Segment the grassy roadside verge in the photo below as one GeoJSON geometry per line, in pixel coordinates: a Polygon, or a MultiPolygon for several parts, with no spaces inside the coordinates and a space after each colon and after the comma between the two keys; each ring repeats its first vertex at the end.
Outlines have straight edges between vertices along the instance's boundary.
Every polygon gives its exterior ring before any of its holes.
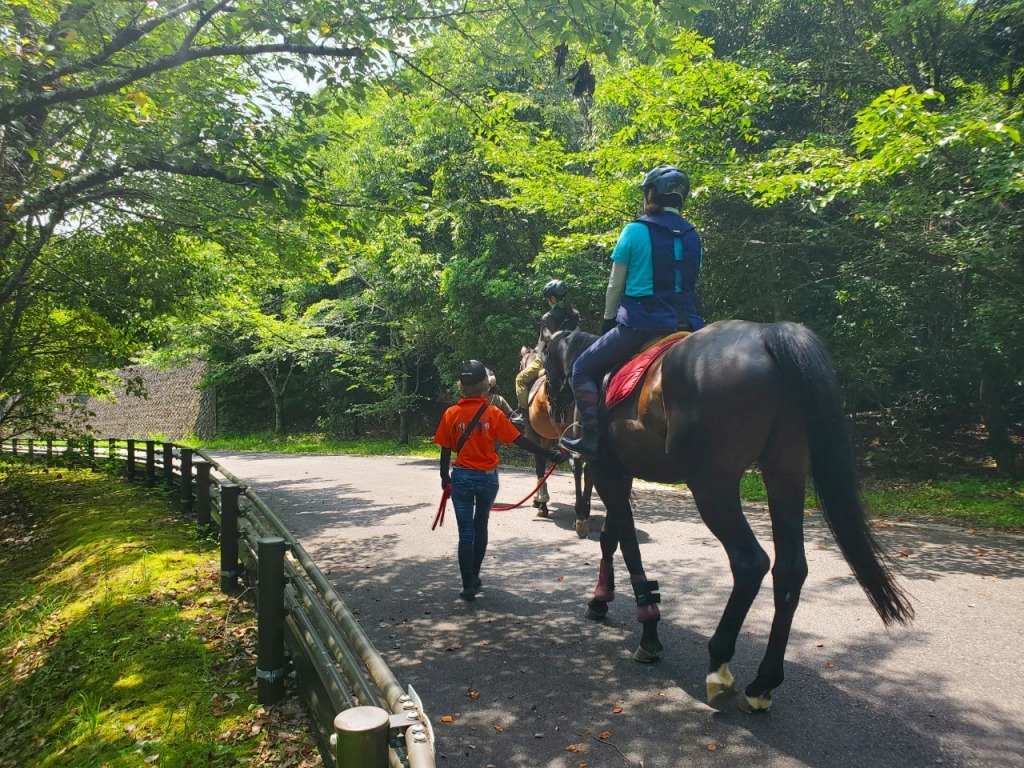
{"type": "Polygon", "coordinates": [[[320,759],[308,734],[305,713],[295,697],[268,709],[255,701],[255,621],[248,603],[220,595],[216,543],[199,538],[194,529],[177,517],[164,492],[142,490],[100,473],[1,466],[0,471],[0,766],[216,766],[320,766],[320,759]]]}
{"type": "MultiPolygon", "coordinates": [[[[964,478],[926,481],[867,480],[862,488],[865,499],[875,515],[897,519],[935,521],[968,527],[981,527],[1004,531],[1024,531],[1024,483],[993,479],[964,478]]],[[[332,440],[316,433],[279,436],[271,433],[241,437],[224,437],[214,440],[194,443],[197,447],[226,450],[302,453],[329,453],[363,455],[392,455],[437,458],[438,450],[429,437],[418,436],[411,439],[409,445],[403,446],[392,440],[332,440]]],[[[741,488],[742,497],[748,501],[765,501],[767,497],[759,475],[751,471],[744,478],[741,488]]],[[[503,462],[520,466],[532,466],[532,460],[516,448],[503,453],[503,462]]],[[[814,506],[814,496],[809,494],[806,505],[814,506]]]]}

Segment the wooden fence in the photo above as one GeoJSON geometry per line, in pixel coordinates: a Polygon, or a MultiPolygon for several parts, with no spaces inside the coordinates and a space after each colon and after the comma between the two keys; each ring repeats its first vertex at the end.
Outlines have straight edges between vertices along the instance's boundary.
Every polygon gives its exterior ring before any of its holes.
{"type": "Polygon", "coordinates": [[[435,768],[434,734],[420,699],[411,686],[405,691],[336,591],[278,517],[252,490],[202,451],[166,442],[126,440],[80,441],[10,439],[0,443],[0,451],[28,459],[96,466],[106,464],[149,488],[161,484],[172,490],[178,507],[201,528],[220,535],[220,589],[227,594],[238,594],[246,584],[245,594],[255,596],[257,616],[257,693],[260,704],[273,704],[283,697],[285,678],[294,672],[315,726],[314,733],[327,767],[347,768],[435,768]]]}

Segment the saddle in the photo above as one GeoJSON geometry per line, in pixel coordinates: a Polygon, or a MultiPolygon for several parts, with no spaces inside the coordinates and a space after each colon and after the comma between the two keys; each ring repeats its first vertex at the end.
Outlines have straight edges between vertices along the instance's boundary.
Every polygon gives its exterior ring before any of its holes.
{"type": "Polygon", "coordinates": [[[689,335],[690,331],[682,331],[653,339],[642,348],[639,353],[625,363],[606,378],[604,405],[606,409],[610,409],[627,398],[641,381],[652,364],[673,345],[689,335]]]}

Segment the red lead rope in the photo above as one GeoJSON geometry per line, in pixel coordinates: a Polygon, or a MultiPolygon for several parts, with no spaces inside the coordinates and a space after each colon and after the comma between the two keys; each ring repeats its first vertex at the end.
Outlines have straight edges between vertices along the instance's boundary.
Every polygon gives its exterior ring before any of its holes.
{"type": "MultiPolygon", "coordinates": [[[[521,506],[534,495],[547,480],[558,465],[552,464],[544,476],[538,483],[524,498],[514,505],[504,506],[493,506],[491,510],[498,511],[509,511],[517,508],[521,506]]],[[[451,484],[449,483],[443,490],[442,497],[432,525],[430,530],[435,530],[438,525],[443,525],[446,507],[446,504],[451,494],[451,484]]]]}

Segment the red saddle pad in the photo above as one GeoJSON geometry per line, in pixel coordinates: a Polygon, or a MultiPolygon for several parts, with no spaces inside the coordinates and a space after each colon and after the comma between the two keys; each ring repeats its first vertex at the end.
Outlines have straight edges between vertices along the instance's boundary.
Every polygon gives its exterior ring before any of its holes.
{"type": "Polygon", "coordinates": [[[655,340],[652,345],[644,349],[628,361],[614,373],[609,382],[606,392],[606,408],[611,408],[628,397],[643,378],[650,365],[662,354],[679,341],[686,337],[689,332],[680,332],[655,340]]]}

